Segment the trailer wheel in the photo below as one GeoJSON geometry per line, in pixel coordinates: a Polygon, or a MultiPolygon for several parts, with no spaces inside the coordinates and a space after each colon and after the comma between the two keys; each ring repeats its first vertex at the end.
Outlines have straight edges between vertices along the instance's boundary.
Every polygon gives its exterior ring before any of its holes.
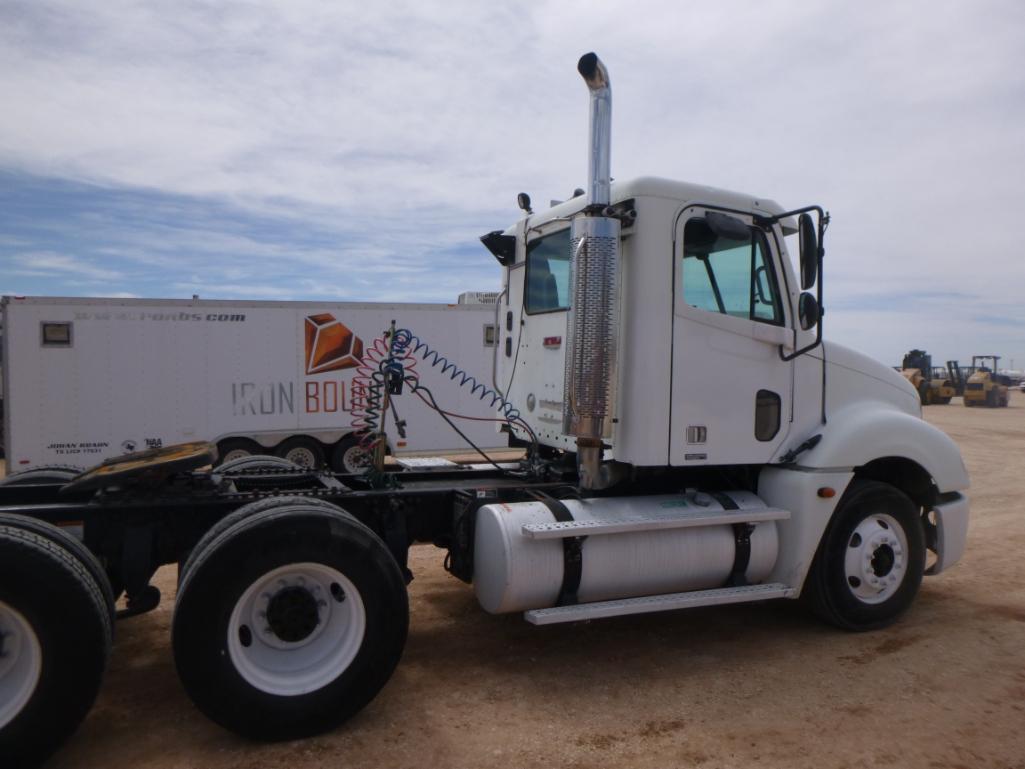
{"type": "Polygon", "coordinates": [[[301,500],[278,504],[260,512],[234,513],[241,518],[198,548],[184,569],[173,622],[173,643],[176,665],[183,685],[198,707],[214,721],[243,736],[264,740],[291,739],[313,735],[338,725],[364,707],[388,681],[403,651],[408,627],[408,603],[403,574],[382,540],[346,512],[301,500]]]}
{"type": "Polygon", "coordinates": [[[332,451],[331,466],[334,471],[339,473],[354,474],[360,473],[367,469],[373,462],[372,454],[362,447],[359,436],[350,435],[337,442],[332,451]]]}
{"type": "Polygon", "coordinates": [[[219,466],[237,460],[253,456],[262,454],[264,450],[258,443],[250,439],[244,438],[231,438],[220,441],[217,445],[219,461],[219,466]]]}
{"type": "Polygon", "coordinates": [[[69,465],[44,465],[18,471],[9,474],[0,480],[0,486],[6,486],[30,484],[59,483],[65,483],[83,472],[82,468],[69,465]]]}
{"type": "Polygon", "coordinates": [[[113,629],[106,596],[88,568],[75,554],[59,544],[59,538],[42,535],[31,529],[0,522],[0,751],[5,767],[37,766],[72,734],[95,700],[110,653],[113,629]]]}
{"type": "Polygon", "coordinates": [[[925,566],[925,544],[923,528],[917,508],[904,493],[882,482],[855,480],[844,496],[822,540],[806,584],[806,594],[814,611],[823,619],[844,629],[862,631],[884,627],[895,621],[910,605],[918,591],[925,566]]]}
{"type": "Polygon", "coordinates": [[[303,470],[297,465],[286,458],[265,454],[256,454],[238,457],[227,461],[217,467],[218,472],[224,473],[243,470],[276,468],[294,470],[303,470]]]}
{"type": "Polygon", "coordinates": [[[297,436],[286,440],[275,448],[275,455],[284,458],[303,468],[314,470],[323,466],[325,462],[324,452],[320,443],[312,438],[301,436],[297,436]]]}

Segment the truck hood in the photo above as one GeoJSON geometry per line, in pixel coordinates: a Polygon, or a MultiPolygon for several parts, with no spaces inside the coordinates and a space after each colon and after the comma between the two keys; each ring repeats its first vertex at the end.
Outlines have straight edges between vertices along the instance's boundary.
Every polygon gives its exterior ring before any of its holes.
{"type": "Polygon", "coordinates": [[[919,396],[913,385],[896,371],[861,353],[837,343],[823,342],[822,348],[813,352],[813,356],[820,359],[824,356],[827,363],[827,389],[832,398],[827,397],[827,403],[831,403],[831,410],[845,406],[852,398],[882,400],[913,416],[921,416],[921,405],[919,396]],[[829,372],[834,372],[834,376],[830,379],[829,372]],[[833,387],[842,383],[843,387],[833,387]]]}

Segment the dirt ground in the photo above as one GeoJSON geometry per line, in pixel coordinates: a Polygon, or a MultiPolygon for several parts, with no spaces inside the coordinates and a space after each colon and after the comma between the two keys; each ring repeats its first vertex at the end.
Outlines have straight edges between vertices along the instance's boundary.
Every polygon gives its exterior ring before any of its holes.
{"type": "Polygon", "coordinates": [[[387,687],[360,715],[332,733],[296,743],[254,744],[229,734],[204,718],[191,704],[177,681],[168,641],[175,586],[175,569],[163,569],[156,579],[166,598],[158,611],[118,623],[114,657],[96,705],[71,742],[48,765],[54,769],[73,767],[184,769],[363,767],[737,767],[904,767],[1025,768],[1025,516],[1025,395],[1014,393],[1010,409],[966,409],[959,404],[926,407],[926,418],[949,433],[962,447],[972,478],[973,517],[966,557],[951,571],[926,581],[910,613],[892,629],[853,635],[822,625],[793,602],[701,609],[538,629],[517,616],[492,617],[477,608],[471,589],[443,572],[440,551],[424,545],[412,553],[411,630],[403,661],[387,687]]]}

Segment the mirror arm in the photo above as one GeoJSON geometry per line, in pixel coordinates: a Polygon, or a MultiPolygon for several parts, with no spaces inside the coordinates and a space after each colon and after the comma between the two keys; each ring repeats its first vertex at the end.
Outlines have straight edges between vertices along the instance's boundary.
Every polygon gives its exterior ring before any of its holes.
{"type": "Polygon", "coordinates": [[[819,346],[822,341],[822,318],[824,314],[823,301],[823,267],[824,247],[823,243],[824,235],[830,221],[830,215],[818,205],[812,205],[771,216],[754,216],[754,221],[759,227],[768,228],[782,220],[805,213],[816,212],[818,216],[817,282],[816,289],[816,296],[819,307],[819,320],[816,326],[816,338],[812,343],[789,354],[785,354],[783,345],[779,346],[778,352],[781,360],[788,362],[819,346]]]}
{"type": "MultiPolygon", "coordinates": [[[[823,303],[823,268],[824,248],[822,244],[822,239],[829,219],[828,214],[824,214],[824,218],[820,218],[819,225],[819,241],[817,258],[818,266],[818,271],[816,287],[816,295],[819,311],[819,317],[816,326],[816,338],[812,343],[787,355],[784,351],[784,347],[780,345],[778,352],[782,361],[788,362],[819,346],[822,341],[822,334],[824,310],[823,303]]],[[[812,207],[821,211],[816,205],[812,207]]]]}

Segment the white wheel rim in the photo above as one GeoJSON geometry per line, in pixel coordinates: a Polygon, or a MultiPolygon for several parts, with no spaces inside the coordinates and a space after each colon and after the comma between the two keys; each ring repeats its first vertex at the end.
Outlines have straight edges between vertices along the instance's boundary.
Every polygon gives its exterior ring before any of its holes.
{"type": "Polygon", "coordinates": [[[907,559],[908,547],[906,535],[902,527],[892,516],[885,514],[875,514],[867,517],[861,521],[849,537],[845,557],[845,577],[848,587],[856,598],[865,604],[879,604],[893,596],[903,583],[907,570],[907,559]]]}
{"type": "Polygon", "coordinates": [[[351,474],[357,473],[367,468],[371,463],[371,455],[361,445],[355,445],[346,450],[343,454],[343,465],[345,470],[351,474]]]}
{"type": "Polygon", "coordinates": [[[304,447],[295,447],[286,452],[284,458],[305,469],[313,469],[317,463],[315,454],[311,449],[304,447]]]}
{"type": "Polygon", "coordinates": [[[22,614],[4,602],[0,601],[0,730],[20,713],[33,694],[40,678],[42,666],[42,653],[38,638],[31,626],[22,614]]]}
{"type": "Polygon", "coordinates": [[[252,452],[241,448],[237,448],[230,451],[222,457],[222,464],[226,464],[226,463],[247,457],[253,456],[252,452]]]}
{"type": "Polygon", "coordinates": [[[323,564],[304,562],[284,566],[268,572],[252,583],[235,604],[228,625],[228,650],[235,669],[252,686],[271,695],[296,696],[318,690],[332,682],[347,669],[360,649],[366,629],[366,613],[360,594],[352,582],[339,571],[323,564]],[[308,633],[302,623],[312,624],[311,610],[314,605],[316,613],[315,626],[308,633]],[[281,610],[285,601],[300,607],[297,611],[281,610]],[[303,636],[293,641],[289,633],[303,636]]]}

